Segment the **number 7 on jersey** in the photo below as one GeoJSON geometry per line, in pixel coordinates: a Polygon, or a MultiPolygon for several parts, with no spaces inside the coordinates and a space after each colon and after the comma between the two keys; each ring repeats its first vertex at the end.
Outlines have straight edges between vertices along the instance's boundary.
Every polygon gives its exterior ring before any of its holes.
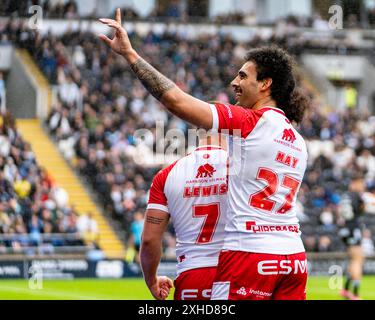
{"type": "Polygon", "coordinates": [[[220,215],[220,203],[210,203],[212,204],[196,205],[193,206],[193,218],[200,218],[205,217],[203,222],[199,233],[196,242],[198,244],[203,244],[208,243],[212,240],[220,215]]]}

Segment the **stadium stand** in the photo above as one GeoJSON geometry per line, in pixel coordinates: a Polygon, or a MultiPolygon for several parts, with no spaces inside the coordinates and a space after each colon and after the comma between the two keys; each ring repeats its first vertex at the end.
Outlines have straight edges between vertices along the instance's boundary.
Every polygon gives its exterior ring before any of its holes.
{"type": "MultiPolygon", "coordinates": [[[[79,230],[85,243],[92,247],[100,247],[107,258],[122,258],[124,254],[124,246],[108,221],[103,215],[101,211],[77,176],[73,173],[71,168],[66,162],[42,127],[40,121],[36,119],[18,119],[17,124],[19,130],[22,134],[30,143],[38,161],[49,171],[53,173],[55,179],[60,186],[64,188],[69,196],[70,202],[76,206],[76,210],[80,213],[78,220],[78,225],[85,228],[77,228],[87,230],[79,230]]],[[[17,50],[16,52],[21,58],[25,68],[38,84],[45,92],[46,102],[50,108],[51,90],[47,80],[26,50],[17,50]]]]}
{"type": "MultiPolygon", "coordinates": [[[[56,256],[61,254],[68,255],[75,254],[81,257],[85,255],[89,256],[94,251],[108,258],[122,258],[124,254],[124,247],[100,211],[79,180],[72,171],[42,127],[38,119],[16,119],[17,135],[21,136],[27,143],[28,149],[32,150],[33,160],[41,166],[45,172],[49,172],[54,182],[53,192],[65,199],[64,206],[74,209],[74,220],[77,225],[75,233],[71,230],[68,234],[56,234],[56,229],[43,231],[40,236],[42,241],[26,243],[31,236],[30,230],[26,230],[27,234],[23,246],[20,250],[13,250],[8,248],[5,252],[10,253],[26,253],[30,255],[40,255],[46,253],[56,256]],[[30,248],[24,246],[29,243],[30,248]],[[77,242],[80,245],[73,245],[77,242]],[[100,252],[99,247],[104,251],[100,252]],[[75,241],[75,237],[80,241],[75,241]]],[[[26,50],[16,50],[16,54],[22,59],[28,74],[35,78],[40,87],[44,87],[45,92],[50,92],[48,82],[35,64],[26,50]]],[[[0,238],[5,241],[7,245],[11,244],[12,239],[23,230],[19,229],[15,236],[6,234],[0,238]]],[[[5,156],[5,161],[12,161],[13,153],[5,156]]],[[[33,206],[34,199],[30,199],[24,206],[33,206]]],[[[11,225],[11,232],[13,232],[14,220],[8,220],[11,225]]],[[[33,181],[34,177],[26,178],[24,184],[29,180],[33,181]]],[[[6,146],[6,140],[4,136],[4,147],[6,146]]],[[[25,217],[26,224],[30,218],[25,217]]],[[[8,113],[4,112],[9,117],[13,117],[8,113]]],[[[38,210],[37,215],[42,215],[38,210]]],[[[45,204],[42,203],[42,210],[45,204]]],[[[10,208],[6,207],[6,212],[10,208]]],[[[23,211],[19,214],[23,216],[23,211]]],[[[44,222],[42,218],[40,224],[44,222]]]]}
{"type": "MultiPolygon", "coordinates": [[[[30,32],[11,20],[4,28],[4,37],[30,52],[50,82],[58,87],[59,100],[52,108],[46,123],[51,135],[55,137],[63,154],[92,185],[107,211],[122,222],[125,231],[129,236],[134,217],[139,211],[144,212],[147,199],[147,192],[153,176],[161,165],[147,166],[139,165],[133,160],[136,152],[152,152],[155,148],[155,139],[148,144],[143,144],[147,149],[138,150],[134,135],[137,128],[154,130],[156,121],[161,120],[166,124],[165,129],[178,128],[187,133],[189,126],[165,112],[152,97],[148,96],[138,81],[136,81],[123,61],[105,48],[93,33],[68,31],[59,38],[50,34],[42,35],[30,32]]],[[[342,251],[344,247],[337,234],[341,221],[338,211],[338,204],[342,193],[347,187],[351,174],[356,171],[363,171],[366,175],[369,203],[375,199],[375,117],[366,112],[360,113],[349,107],[342,111],[332,110],[325,114],[322,103],[311,89],[304,87],[313,99],[312,108],[299,128],[307,141],[310,153],[308,169],[301,190],[299,199],[303,237],[307,251],[319,252],[342,251]]],[[[232,101],[233,96],[228,84],[235,73],[247,48],[273,42],[286,48],[297,57],[305,50],[318,50],[335,54],[360,49],[345,39],[334,40],[301,38],[293,32],[278,35],[277,31],[268,39],[256,37],[249,43],[239,43],[227,36],[204,37],[190,41],[167,32],[160,35],[150,33],[143,38],[134,33],[130,34],[132,41],[144,57],[185,90],[204,100],[232,101]]],[[[369,243],[375,239],[375,216],[369,214],[363,219],[367,226],[369,243]]],[[[174,243],[172,230],[165,236],[165,253],[170,256],[174,243]]]]}
{"type": "MultiPolygon", "coordinates": [[[[143,16],[130,6],[125,6],[121,8],[124,16],[124,21],[180,22],[178,23],[201,22],[208,22],[216,24],[249,25],[253,25],[257,22],[257,17],[254,12],[244,13],[240,11],[223,14],[219,14],[208,18],[203,14],[198,13],[204,11],[205,4],[201,5],[203,10],[199,10],[199,1],[195,1],[191,7],[197,9],[191,10],[184,5],[175,0],[157,2],[154,9],[147,15],[143,16]]],[[[42,9],[45,18],[62,19],[79,19],[83,17],[79,15],[79,3],[74,0],[63,0],[59,1],[43,0],[34,0],[30,1],[16,0],[3,0],[0,10],[0,16],[8,16],[27,17],[30,13],[28,9],[32,5],[39,5],[42,9]]],[[[279,18],[278,23],[282,24],[288,28],[299,27],[314,28],[318,29],[325,25],[321,16],[317,13],[312,16],[300,16],[289,14],[288,16],[279,18]]],[[[356,13],[346,14],[344,17],[344,28],[352,28],[365,27],[370,28],[375,25],[375,8],[369,0],[369,5],[363,8],[363,15],[366,17],[367,25],[361,24],[360,14],[356,13]]],[[[92,12],[88,13],[84,18],[90,18],[92,19],[100,17],[100,12],[94,7],[92,12]]]]}
{"type": "Polygon", "coordinates": [[[86,245],[93,247],[99,246],[103,251],[107,257],[122,257],[124,253],[124,248],[93,201],[88,195],[84,187],[67,164],[37,120],[32,119],[30,120],[18,120],[17,125],[24,137],[28,140],[37,157],[39,163],[49,170],[53,175],[54,179],[65,189],[69,199],[69,203],[73,204],[78,214],[77,219],[77,231],[86,245]]]}
{"type": "Polygon", "coordinates": [[[27,255],[61,253],[65,251],[86,252],[86,247],[83,241],[83,235],[79,231],[77,227],[78,214],[75,208],[69,205],[66,191],[56,184],[51,174],[37,163],[34,154],[29,143],[21,136],[13,118],[9,113],[0,113],[0,120],[0,231],[0,250],[1,254],[14,253],[22,253],[27,255]],[[74,250],[71,246],[76,246],[78,250],[74,250]]]}

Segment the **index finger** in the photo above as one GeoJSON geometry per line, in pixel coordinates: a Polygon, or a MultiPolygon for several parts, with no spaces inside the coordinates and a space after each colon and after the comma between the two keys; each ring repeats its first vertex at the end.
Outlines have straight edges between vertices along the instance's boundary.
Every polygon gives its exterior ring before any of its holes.
{"type": "Polygon", "coordinates": [[[121,12],[120,8],[117,8],[116,10],[115,19],[121,26],[121,12]]]}

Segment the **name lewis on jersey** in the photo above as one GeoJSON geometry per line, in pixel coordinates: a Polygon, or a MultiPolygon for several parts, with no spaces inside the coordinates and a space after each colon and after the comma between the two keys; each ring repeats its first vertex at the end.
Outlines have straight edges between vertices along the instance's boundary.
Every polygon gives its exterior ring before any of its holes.
{"type": "Polygon", "coordinates": [[[183,194],[183,198],[200,197],[208,197],[214,195],[223,195],[227,193],[227,186],[226,179],[222,177],[220,178],[214,178],[213,176],[216,171],[213,165],[207,163],[198,167],[195,179],[193,179],[186,181],[186,184],[196,184],[192,186],[185,186],[183,194]],[[198,184],[207,184],[212,183],[209,185],[195,185],[198,184]]]}
{"type": "Polygon", "coordinates": [[[198,197],[208,197],[214,195],[223,195],[227,193],[227,186],[226,182],[221,184],[217,184],[205,186],[186,186],[184,189],[183,197],[185,198],[198,197]]]}

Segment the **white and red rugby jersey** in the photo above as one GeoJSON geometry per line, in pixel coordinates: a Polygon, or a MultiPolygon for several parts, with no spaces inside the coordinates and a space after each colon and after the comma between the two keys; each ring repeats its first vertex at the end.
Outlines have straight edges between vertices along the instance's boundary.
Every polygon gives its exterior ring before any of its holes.
{"type": "Polygon", "coordinates": [[[177,268],[177,274],[188,270],[197,268],[217,266],[219,254],[223,246],[225,229],[227,206],[227,169],[228,160],[226,151],[216,146],[203,146],[198,148],[190,154],[158,172],[154,179],[150,189],[150,195],[147,209],[157,209],[169,213],[176,233],[176,255],[178,263],[177,268]]]}
{"type": "Polygon", "coordinates": [[[296,197],[300,187],[307,164],[307,150],[305,142],[301,135],[294,129],[282,110],[272,107],[266,107],[255,111],[237,106],[218,103],[214,105],[210,104],[213,117],[213,129],[230,135],[228,151],[229,156],[228,207],[225,243],[223,249],[272,254],[293,254],[305,251],[300,235],[299,224],[296,209],[296,197]],[[240,129],[240,133],[233,130],[240,129]]]}

